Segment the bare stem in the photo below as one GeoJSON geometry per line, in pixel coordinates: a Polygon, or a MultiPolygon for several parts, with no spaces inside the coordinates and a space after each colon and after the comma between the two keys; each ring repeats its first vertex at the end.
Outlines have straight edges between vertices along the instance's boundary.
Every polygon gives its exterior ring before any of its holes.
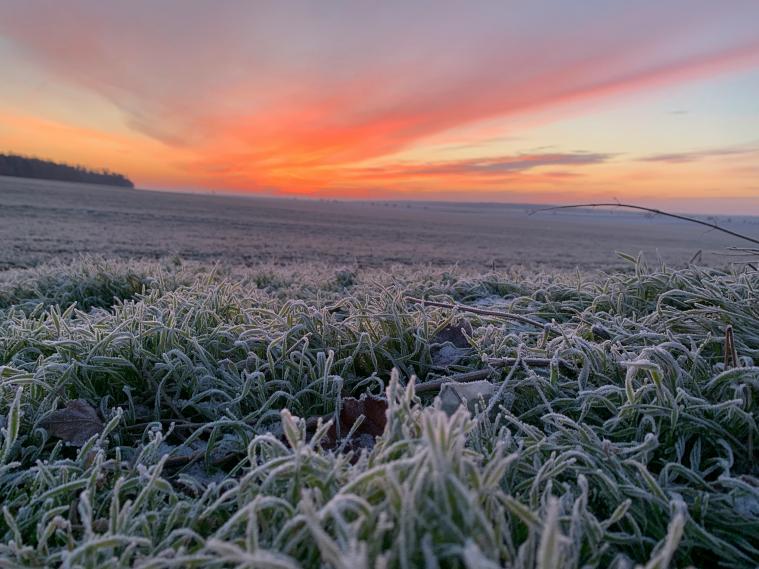
{"type": "Polygon", "coordinates": [[[447,303],[420,299],[413,297],[406,297],[407,301],[418,303],[422,305],[453,309],[470,312],[475,314],[499,317],[505,319],[509,319],[532,325],[541,328],[545,328],[548,324],[528,317],[523,315],[491,310],[477,308],[461,304],[447,303]]]}
{"type": "MultiPolygon", "coordinates": [[[[415,393],[434,392],[440,390],[444,384],[454,382],[464,383],[487,379],[500,368],[512,366],[518,362],[517,358],[499,358],[495,359],[488,359],[487,363],[490,367],[478,370],[456,374],[415,385],[415,393]]],[[[549,367],[555,360],[551,358],[541,358],[528,357],[521,358],[521,362],[530,367],[549,367]]],[[[555,361],[560,365],[569,366],[569,363],[561,359],[555,361]]]]}
{"type": "Polygon", "coordinates": [[[633,209],[699,224],[744,240],[755,244],[759,244],[759,239],[754,238],[722,227],[714,223],[687,216],[663,211],[658,209],[629,204],[619,203],[588,203],[586,204],[576,204],[572,205],[556,206],[534,210],[530,214],[561,209],[599,207],[615,207],[633,209]]]}

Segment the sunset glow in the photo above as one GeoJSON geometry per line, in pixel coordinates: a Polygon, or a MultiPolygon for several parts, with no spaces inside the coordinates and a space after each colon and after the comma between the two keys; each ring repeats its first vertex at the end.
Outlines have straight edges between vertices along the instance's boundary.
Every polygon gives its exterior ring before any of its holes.
{"type": "Polygon", "coordinates": [[[595,199],[628,199],[690,211],[759,212],[759,4],[755,0],[583,1],[490,2],[481,4],[425,2],[100,2],[12,1],[0,4],[0,63],[4,79],[0,94],[0,149],[122,171],[140,187],[192,191],[225,191],[363,199],[418,199],[556,203],[595,199]]]}

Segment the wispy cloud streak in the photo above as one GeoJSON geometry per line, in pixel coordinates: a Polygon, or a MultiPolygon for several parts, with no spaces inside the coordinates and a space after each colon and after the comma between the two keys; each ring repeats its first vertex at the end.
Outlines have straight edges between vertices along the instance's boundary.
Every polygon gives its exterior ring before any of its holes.
{"type": "Polygon", "coordinates": [[[646,156],[640,159],[645,162],[680,163],[688,163],[712,158],[731,157],[741,157],[755,154],[759,157],[759,145],[749,145],[745,146],[716,148],[675,153],[663,153],[646,156]]]}

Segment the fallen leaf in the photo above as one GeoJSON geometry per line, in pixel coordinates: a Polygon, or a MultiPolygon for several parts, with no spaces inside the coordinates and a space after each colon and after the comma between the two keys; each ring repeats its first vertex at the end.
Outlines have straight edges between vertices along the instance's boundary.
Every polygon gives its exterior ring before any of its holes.
{"type": "Polygon", "coordinates": [[[455,382],[446,383],[441,387],[440,396],[442,408],[447,414],[451,415],[462,405],[466,406],[470,412],[475,412],[477,405],[481,405],[484,400],[486,404],[494,394],[496,390],[495,384],[485,380],[465,383],[455,382]]]}
{"type": "Polygon", "coordinates": [[[365,418],[357,430],[356,434],[364,433],[379,437],[384,431],[386,424],[386,415],[387,403],[385,399],[370,397],[362,399],[350,398],[346,398],[342,400],[342,405],[340,414],[341,432],[345,434],[352,428],[362,414],[365,418]]]}
{"type": "Polygon", "coordinates": [[[446,368],[456,364],[472,353],[467,336],[472,334],[472,325],[466,320],[461,320],[445,326],[436,332],[430,340],[430,354],[433,367],[446,368]]]}
{"type": "Polygon", "coordinates": [[[434,367],[441,368],[446,368],[455,365],[468,356],[472,354],[472,350],[468,348],[458,348],[449,344],[445,344],[441,346],[433,346],[430,351],[431,360],[434,367]]]}
{"type": "Polygon", "coordinates": [[[470,346],[466,334],[472,334],[472,326],[467,320],[462,321],[448,325],[437,331],[431,340],[431,344],[442,344],[449,343],[458,348],[469,348],[470,346]]]}
{"type": "Polygon", "coordinates": [[[350,397],[343,399],[339,416],[341,440],[337,438],[337,427],[333,424],[322,443],[323,448],[334,448],[345,442],[344,449],[348,451],[374,447],[374,438],[383,434],[387,420],[386,414],[387,408],[387,402],[384,398],[368,397],[360,399],[350,397]],[[348,434],[362,415],[364,418],[349,440],[344,441],[348,434]]]}
{"type": "Polygon", "coordinates": [[[104,425],[97,412],[87,401],[80,399],[68,401],[65,408],[55,411],[43,419],[40,423],[51,435],[75,446],[81,447],[93,436],[102,432],[104,425]]]}

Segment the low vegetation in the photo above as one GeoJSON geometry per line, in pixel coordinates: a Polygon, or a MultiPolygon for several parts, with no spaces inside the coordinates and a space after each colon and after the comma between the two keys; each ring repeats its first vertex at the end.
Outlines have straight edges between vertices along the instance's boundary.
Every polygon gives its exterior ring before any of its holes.
{"type": "Polygon", "coordinates": [[[749,270],[649,268],[632,259],[630,271],[586,278],[569,274],[471,273],[433,270],[375,272],[323,267],[237,269],[170,262],[150,264],[86,258],[74,264],[0,273],[0,567],[247,567],[251,568],[512,567],[755,567],[759,558],[759,366],[759,273],[749,270]],[[474,380],[494,383],[487,395],[453,410],[438,398],[441,383],[474,380]],[[347,417],[346,408],[370,409],[387,408],[382,417],[347,417]],[[429,306],[412,299],[432,300],[443,306],[429,306]]]}

